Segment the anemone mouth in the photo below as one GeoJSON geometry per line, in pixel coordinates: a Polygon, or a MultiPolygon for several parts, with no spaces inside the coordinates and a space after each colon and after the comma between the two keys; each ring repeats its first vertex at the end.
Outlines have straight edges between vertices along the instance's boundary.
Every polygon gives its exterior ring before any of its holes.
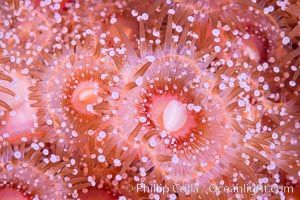
{"type": "Polygon", "coordinates": [[[77,123],[81,124],[90,122],[94,120],[101,120],[101,115],[104,116],[106,109],[101,110],[101,107],[109,106],[109,102],[108,99],[118,99],[118,93],[113,89],[116,85],[113,79],[114,73],[103,70],[96,70],[91,68],[85,67],[85,70],[73,70],[64,77],[58,76],[61,72],[53,74],[51,80],[56,79],[55,81],[51,81],[48,88],[55,88],[60,87],[60,81],[57,85],[57,78],[62,78],[68,80],[59,91],[51,90],[47,90],[47,94],[48,98],[47,103],[49,111],[55,116],[54,119],[58,118],[57,119],[62,122],[66,120],[70,121],[73,125],[77,126],[77,123]],[[63,92],[60,100],[54,99],[51,97],[55,97],[60,94],[62,90],[63,92]],[[73,73],[75,76],[68,76],[73,73]],[[104,78],[105,73],[108,76],[104,78]],[[62,110],[60,111],[60,107],[62,110]]]}
{"type": "MultiPolygon", "coordinates": [[[[201,109],[199,105],[194,105],[194,101],[188,97],[184,97],[181,95],[177,95],[175,92],[183,90],[180,87],[174,91],[165,91],[165,88],[171,86],[165,83],[161,83],[153,82],[153,84],[162,84],[166,86],[161,88],[159,87],[153,88],[153,90],[149,89],[145,89],[142,93],[139,107],[138,111],[139,121],[146,124],[150,128],[158,128],[163,131],[163,130],[168,132],[176,137],[180,137],[185,135],[185,132],[188,132],[196,127],[195,122],[195,118],[191,111],[197,110],[201,109]],[[189,106],[191,110],[188,110],[188,104],[189,106]],[[160,94],[160,90],[164,92],[160,94]]],[[[176,85],[175,81],[171,79],[171,82],[176,85]]]]}
{"type": "Polygon", "coordinates": [[[154,126],[151,130],[156,133],[146,133],[143,139],[148,146],[153,159],[154,165],[168,177],[169,175],[173,181],[188,182],[196,180],[198,176],[207,173],[213,169],[215,165],[215,159],[223,156],[224,152],[223,147],[229,144],[229,139],[231,130],[224,124],[223,125],[220,118],[225,118],[220,111],[220,102],[213,98],[209,100],[205,99],[205,94],[202,98],[196,105],[194,102],[188,104],[190,110],[193,106],[193,111],[190,112],[190,116],[187,118],[188,123],[183,125],[182,130],[175,131],[171,132],[164,129],[158,129],[154,126]],[[189,167],[193,169],[192,172],[183,170],[185,167],[189,167]],[[217,107],[217,109],[213,108],[213,105],[217,107]],[[218,116],[214,115],[219,112],[218,116]],[[199,104],[201,110],[199,112],[199,104]]]}
{"type": "MultiPolygon", "coordinates": [[[[71,95],[69,93],[68,96],[71,96],[71,105],[75,111],[76,110],[79,113],[83,115],[89,116],[90,115],[95,115],[94,111],[90,109],[89,110],[89,106],[94,106],[99,103],[100,103],[101,99],[98,97],[102,94],[107,96],[107,92],[104,91],[102,87],[101,89],[98,84],[92,81],[92,82],[87,81],[87,82],[83,81],[77,85],[73,83],[68,83],[65,85],[73,85],[75,89],[71,91],[71,95]]],[[[65,105],[69,104],[67,102],[63,104],[65,105]]]]}
{"type": "Polygon", "coordinates": [[[173,55],[168,55],[151,63],[148,69],[143,76],[144,77],[138,76],[136,83],[142,87],[139,100],[140,104],[138,110],[141,116],[139,116],[140,120],[147,120],[143,123],[148,124],[151,128],[155,127],[172,132],[175,132],[180,129],[184,131],[194,128],[193,126],[194,120],[187,108],[189,103],[192,102],[197,101],[193,89],[197,88],[195,81],[199,80],[201,76],[200,71],[191,60],[183,56],[173,55]],[[191,92],[190,96],[185,96],[185,94],[189,89],[191,92]],[[185,123],[190,120],[190,125],[185,123]],[[188,127],[184,128],[185,124],[188,127]]]}
{"type": "Polygon", "coordinates": [[[65,74],[65,76],[61,78],[57,75],[63,73],[59,70],[51,75],[48,88],[47,92],[48,97],[48,106],[50,111],[56,110],[56,99],[52,99],[62,91],[61,101],[61,105],[64,109],[63,110],[68,113],[69,117],[73,115],[78,115],[74,119],[78,118],[85,122],[96,116],[97,114],[93,107],[102,103],[105,104],[109,103],[105,99],[105,97],[118,99],[118,94],[112,93],[114,92],[108,89],[110,85],[112,89],[116,85],[113,79],[114,73],[109,72],[105,70],[101,70],[85,67],[83,70],[79,69],[73,69],[69,72],[65,74]],[[66,80],[62,87],[58,85],[62,83],[63,79],[66,80]],[[56,91],[51,89],[59,87],[60,91],[56,91]],[[71,88],[68,90],[66,89],[71,88]]]}

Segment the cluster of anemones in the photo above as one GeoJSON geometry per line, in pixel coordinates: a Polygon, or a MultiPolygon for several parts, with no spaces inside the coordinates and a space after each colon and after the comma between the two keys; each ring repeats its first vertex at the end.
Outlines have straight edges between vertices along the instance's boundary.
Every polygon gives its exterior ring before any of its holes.
{"type": "Polygon", "coordinates": [[[148,1],[72,0],[5,0],[0,7],[0,199],[79,199],[83,200],[100,199],[253,199],[295,199],[299,195],[300,167],[300,7],[299,1],[229,0],[152,0],[148,1]],[[254,193],[241,190],[232,192],[209,190],[208,186],[213,184],[223,187],[263,186],[277,188],[289,187],[290,191],[259,190],[254,193]],[[168,192],[162,189],[168,187],[168,192]]]}

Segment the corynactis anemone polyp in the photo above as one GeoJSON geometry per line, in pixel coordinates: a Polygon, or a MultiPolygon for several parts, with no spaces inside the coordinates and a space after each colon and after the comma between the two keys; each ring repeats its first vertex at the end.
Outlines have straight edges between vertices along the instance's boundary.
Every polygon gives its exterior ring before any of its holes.
{"type": "Polygon", "coordinates": [[[254,10],[245,10],[237,11],[236,14],[238,18],[236,22],[231,25],[231,28],[234,28],[235,34],[237,38],[236,42],[233,42],[232,46],[238,45],[236,48],[236,53],[239,54],[239,57],[246,56],[258,63],[267,62],[270,58],[275,56],[275,51],[284,51],[281,45],[280,31],[277,24],[271,16],[263,14],[263,10],[252,9],[254,10]],[[240,53],[237,52],[240,51],[240,53]]]}
{"type": "MultiPolygon", "coordinates": [[[[211,76],[206,68],[212,59],[215,52],[200,57],[194,49],[194,38],[187,39],[188,31],[183,30],[179,38],[173,35],[173,30],[171,13],[169,14],[165,38],[162,45],[156,45],[154,50],[150,41],[141,37],[139,54],[128,54],[128,65],[133,66],[134,71],[127,78],[132,82],[128,82],[125,88],[117,124],[121,135],[125,138],[136,148],[146,151],[149,158],[148,162],[153,164],[154,172],[150,176],[154,175],[153,180],[145,184],[158,183],[165,183],[169,185],[173,183],[190,184],[197,186],[201,184],[207,184],[212,180],[220,180],[229,173],[228,169],[232,167],[234,171],[241,174],[241,178],[253,183],[258,181],[251,169],[257,172],[256,167],[252,168],[243,162],[243,157],[237,152],[242,151],[259,160],[255,165],[265,165],[269,162],[258,153],[246,147],[235,145],[242,142],[244,133],[236,122],[237,116],[231,116],[228,112],[232,106],[236,94],[241,92],[237,86],[222,93],[226,88],[225,82],[218,81],[220,73],[211,76]],[[191,170],[184,170],[188,166],[191,170]]],[[[144,35],[142,28],[140,35],[144,35]]],[[[225,182],[232,182],[226,178],[225,182]]],[[[189,196],[190,194],[180,194],[189,196]]]]}
{"type": "Polygon", "coordinates": [[[8,135],[1,137],[0,147],[1,151],[0,168],[0,177],[1,181],[0,186],[0,194],[8,195],[6,199],[11,197],[17,199],[47,199],[51,200],[64,199],[70,199],[70,197],[73,192],[72,188],[76,188],[76,183],[81,183],[82,179],[70,180],[73,174],[71,167],[72,165],[64,161],[63,158],[57,155],[53,154],[49,148],[47,148],[47,144],[38,141],[30,143],[28,143],[26,138],[22,138],[20,145],[11,145],[8,141],[8,135]],[[49,187],[53,188],[51,190],[45,189],[49,187]]]}
{"type": "Polygon", "coordinates": [[[114,124],[111,122],[95,130],[93,139],[91,136],[87,142],[89,145],[89,151],[86,151],[79,159],[79,165],[84,174],[89,177],[89,181],[92,186],[82,191],[82,196],[91,198],[95,193],[107,193],[107,197],[111,196],[111,198],[121,197],[125,194],[129,196],[124,188],[125,185],[131,185],[135,184],[130,174],[133,174],[132,164],[138,161],[137,156],[137,151],[124,141],[122,139],[118,134],[117,130],[112,126],[114,124]]]}
{"type": "MultiPolygon", "coordinates": [[[[118,40],[119,35],[113,24],[118,23],[122,28],[125,33],[130,39],[134,39],[137,33],[138,28],[137,26],[138,22],[134,20],[131,14],[131,10],[127,9],[127,1],[113,1],[109,2],[104,2],[100,4],[93,5],[93,4],[89,5],[90,10],[92,11],[90,17],[91,21],[94,21],[95,27],[94,25],[95,35],[101,34],[106,35],[106,42],[109,42],[109,40],[118,40]]],[[[108,44],[111,46],[112,44],[108,44]]]]}
{"type": "Polygon", "coordinates": [[[270,199],[299,198],[300,156],[299,140],[300,116],[299,92],[300,54],[299,1],[263,0],[152,0],[148,1],[126,0],[6,0],[0,7],[0,118],[0,198],[37,199],[75,199],[79,200],[104,199],[132,200],[147,199],[270,199]],[[261,190],[257,191],[208,191],[210,184],[227,187],[245,187],[283,188],[290,185],[294,192],[261,190]],[[188,187],[198,188],[189,192],[188,187]],[[30,87],[29,101],[26,95],[30,87]],[[43,138],[36,137],[46,134],[43,138]]]}
{"type": "MultiPolygon", "coordinates": [[[[63,20],[65,25],[64,30],[71,33],[64,34],[56,39],[65,41],[72,40],[71,36],[72,36],[78,39],[81,37],[81,33],[94,35],[92,43],[96,46],[99,41],[104,48],[101,50],[108,52],[112,50],[116,46],[121,46],[118,30],[115,27],[115,23],[119,24],[130,39],[134,39],[136,35],[137,29],[137,22],[131,15],[131,10],[127,8],[127,1],[118,1],[102,0],[100,1],[88,0],[86,1],[81,1],[75,3],[70,5],[68,11],[73,18],[67,18],[63,20]]],[[[63,15],[62,17],[67,17],[63,15]]]]}
{"type": "Polygon", "coordinates": [[[33,129],[35,120],[35,115],[36,110],[30,107],[30,103],[28,99],[28,87],[32,85],[31,79],[27,76],[14,69],[7,71],[6,68],[10,64],[4,63],[0,65],[0,69],[3,70],[2,76],[2,80],[0,80],[1,86],[2,97],[1,98],[3,107],[0,108],[1,113],[0,120],[0,134],[1,136],[6,133],[10,133],[10,141],[15,140],[24,136],[29,137],[33,137],[43,135],[40,133],[35,133],[33,129]]]}
{"type": "Polygon", "coordinates": [[[45,10],[39,9],[35,9],[30,1],[13,1],[16,3],[13,4],[5,1],[1,6],[1,13],[0,36],[1,40],[0,44],[1,60],[6,60],[8,61],[20,69],[30,68],[29,67],[35,57],[39,55],[40,50],[46,46],[48,41],[52,36],[51,26],[49,20],[48,22],[47,16],[50,16],[50,12],[47,14],[45,10]]]}
{"type": "Polygon", "coordinates": [[[102,122],[106,122],[114,115],[113,102],[119,98],[119,90],[118,86],[120,78],[117,72],[117,68],[112,58],[102,55],[99,48],[92,48],[89,44],[88,38],[83,46],[80,41],[74,41],[67,47],[59,45],[59,49],[56,49],[55,58],[47,53],[43,52],[44,63],[47,67],[40,64],[36,65],[41,68],[42,72],[39,81],[36,86],[31,88],[32,93],[29,97],[37,102],[33,106],[39,108],[38,114],[40,127],[49,129],[53,126],[55,132],[68,140],[78,137],[78,142],[84,140],[85,134],[96,129],[102,122]],[[40,92],[45,90],[46,93],[40,92]]]}

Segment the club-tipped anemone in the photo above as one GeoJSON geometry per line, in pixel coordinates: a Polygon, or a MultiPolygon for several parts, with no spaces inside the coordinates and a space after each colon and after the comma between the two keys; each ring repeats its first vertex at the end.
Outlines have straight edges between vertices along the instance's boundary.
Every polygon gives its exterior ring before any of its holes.
{"type": "MultiPolygon", "coordinates": [[[[92,30],[94,26],[94,22],[87,20],[90,12],[86,7],[89,1],[76,1],[64,0],[59,3],[55,2],[47,2],[41,1],[38,3],[40,7],[46,7],[47,9],[54,10],[54,16],[55,20],[52,25],[52,31],[54,32],[52,40],[49,41],[48,44],[50,46],[56,45],[57,43],[64,44],[69,44],[74,40],[78,40],[83,42],[88,35],[95,34],[92,30]]],[[[97,45],[98,40],[94,36],[90,42],[90,45],[97,45]]],[[[49,50],[52,51],[51,47],[49,50]]]]}
{"type": "Polygon", "coordinates": [[[82,180],[76,181],[69,178],[73,176],[71,166],[70,164],[66,162],[60,157],[50,152],[45,143],[41,142],[36,142],[30,143],[26,142],[26,137],[22,138],[22,143],[18,145],[11,145],[8,141],[7,136],[1,137],[0,152],[0,170],[1,168],[0,177],[0,194],[12,193],[14,197],[18,197],[21,199],[49,199],[53,200],[62,199],[71,199],[70,195],[76,187],[77,182],[80,186],[82,180]],[[50,191],[49,188],[53,188],[50,191]]]}
{"type": "Polygon", "coordinates": [[[264,94],[263,96],[275,102],[279,102],[282,99],[291,99],[295,94],[297,97],[297,85],[296,83],[299,79],[298,64],[299,50],[287,47],[292,45],[288,36],[284,36],[290,31],[284,32],[282,30],[283,22],[278,13],[278,9],[271,6],[267,10],[262,7],[258,10],[244,11],[245,12],[238,15],[239,23],[241,27],[231,33],[236,34],[236,39],[231,41],[226,42],[226,50],[222,52],[218,62],[221,63],[225,61],[228,66],[231,67],[233,63],[239,63],[244,70],[244,72],[250,75],[253,81],[264,94]],[[276,9],[276,12],[271,12],[272,9],[276,9]],[[271,35],[269,30],[274,30],[271,35]]]}
{"type": "Polygon", "coordinates": [[[257,83],[253,81],[251,77],[247,75],[247,71],[244,71],[242,66],[238,64],[236,66],[232,66],[228,69],[220,68],[219,70],[224,72],[216,72],[213,77],[216,81],[213,91],[220,97],[226,106],[227,114],[230,119],[230,123],[235,130],[244,136],[250,131],[250,132],[254,130],[257,123],[260,122],[263,113],[265,98],[264,99],[265,92],[262,88],[258,87],[257,83]],[[230,73],[235,70],[237,70],[233,73],[230,73]]]}
{"type": "Polygon", "coordinates": [[[259,123],[256,124],[258,129],[255,137],[259,138],[263,138],[263,146],[264,151],[269,159],[273,162],[273,166],[271,170],[274,170],[278,168],[282,170],[289,176],[293,177],[295,183],[299,182],[298,172],[299,166],[299,143],[298,145],[299,136],[298,135],[300,126],[299,119],[299,105],[295,104],[297,98],[286,102],[275,103],[271,101],[266,102],[264,109],[264,115],[259,123]]]}
{"type": "Polygon", "coordinates": [[[236,44],[242,48],[235,47],[235,42],[232,47],[241,52],[239,53],[241,57],[246,56],[258,63],[262,63],[268,61],[276,56],[275,52],[279,51],[284,52],[282,45],[281,46],[280,30],[276,21],[269,15],[264,14],[262,10],[253,9],[255,10],[242,10],[236,12],[237,18],[238,21],[233,25],[236,29],[231,31],[238,37],[236,44]]]}
{"type": "MultiPolygon", "coordinates": [[[[205,1],[201,2],[189,1],[178,1],[171,7],[172,3],[167,5],[177,13],[178,20],[175,19],[179,24],[187,20],[194,23],[195,31],[199,36],[198,46],[199,45],[207,47],[213,43],[218,43],[212,46],[221,50],[226,47],[225,44],[230,43],[230,49],[227,56],[240,57],[247,56],[259,63],[265,62],[277,55],[276,52],[286,53],[281,44],[282,37],[280,27],[280,18],[272,13],[273,6],[265,7],[260,3],[256,4],[250,1],[243,2],[241,1],[205,1]],[[195,10],[196,9],[187,9],[195,7],[200,8],[195,10]],[[208,36],[216,36],[213,38],[208,36]],[[206,42],[211,41],[210,44],[206,42]],[[207,36],[207,30],[209,33],[207,36]],[[217,10],[220,12],[215,12],[217,10]]],[[[221,53],[218,57],[223,57],[221,53]]]]}
{"type": "MultiPolygon", "coordinates": [[[[117,124],[121,135],[137,148],[142,148],[147,150],[149,154],[147,165],[153,166],[153,171],[148,174],[148,184],[162,181],[166,183],[182,182],[186,183],[191,182],[196,185],[214,180],[220,180],[233,184],[230,180],[231,175],[240,174],[239,180],[246,183],[260,183],[259,177],[264,176],[271,180],[271,175],[265,175],[265,168],[272,174],[273,162],[263,153],[264,148],[270,144],[266,140],[261,140],[257,130],[264,117],[268,101],[265,97],[268,93],[267,86],[260,85],[255,78],[255,72],[250,74],[246,64],[236,61],[213,61],[215,51],[195,50],[193,39],[187,39],[191,35],[186,25],[179,37],[173,36],[176,26],[170,26],[172,17],[169,13],[166,34],[160,44],[154,45],[151,40],[147,40],[143,31],[140,32],[139,52],[135,53],[134,49],[127,46],[128,67],[124,67],[125,80],[128,82],[124,89],[124,97],[120,111],[121,119],[126,119],[126,124],[118,120],[117,124]],[[186,166],[194,170],[188,171],[184,170],[186,166]],[[233,169],[235,173],[231,173],[229,169],[233,169]],[[187,44],[183,49],[181,44],[187,44]],[[205,138],[205,142],[198,142],[205,138]],[[223,143],[216,146],[216,142],[223,143]],[[133,123],[128,123],[129,119],[133,123]],[[202,153],[200,157],[198,151],[202,153]],[[204,57],[196,57],[200,55],[204,57]]],[[[251,68],[256,66],[255,61],[250,60],[251,68]]],[[[282,169],[278,164],[274,169],[278,170],[282,169]]],[[[144,29],[143,22],[139,30],[144,29]]],[[[264,193],[260,196],[269,196],[264,193]]]]}
{"type": "Polygon", "coordinates": [[[296,65],[292,64],[282,66],[275,64],[269,64],[262,65],[265,67],[258,66],[258,68],[261,68],[261,71],[257,73],[255,78],[262,89],[263,88],[265,91],[265,97],[272,101],[276,103],[280,103],[280,102],[284,103],[296,98],[299,97],[299,82],[300,78],[299,74],[300,70],[296,65]]]}
{"type": "Polygon", "coordinates": [[[0,40],[1,38],[0,47],[0,52],[1,56],[0,63],[9,63],[11,68],[16,68],[28,70],[30,68],[33,61],[39,54],[41,50],[47,46],[47,43],[52,37],[51,23],[48,18],[52,13],[42,9],[35,9],[31,1],[23,1],[16,0],[12,1],[4,1],[1,5],[0,16],[1,20],[0,27],[0,40]]]}
{"type": "Polygon", "coordinates": [[[114,28],[114,24],[117,23],[121,26],[123,30],[127,37],[131,40],[135,39],[138,33],[138,23],[133,17],[130,12],[130,11],[132,11],[127,8],[127,3],[124,1],[117,1],[113,2],[109,2],[111,3],[104,2],[96,5],[92,13],[91,20],[91,21],[95,20],[96,25],[95,26],[95,32],[98,33],[102,33],[106,34],[106,40],[110,38],[116,41],[119,36],[120,38],[118,31],[114,28]]]}
{"type": "Polygon", "coordinates": [[[204,19],[214,28],[216,28],[220,22],[225,22],[223,21],[232,22],[236,22],[237,20],[236,11],[241,10],[246,10],[249,8],[259,8],[259,6],[251,1],[244,1],[238,0],[234,1],[228,0],[207,0],[203,1],[191,0],[170,0],[172,1],[155,0],[151,5],[148,10],[150,14],[154,13],[158,13],[157,21],[159,26],[163,24],[163,19],[165,15],[169,12],[176,12],[176,16],[174,18],[174,23],[181,25],[188,21],[192,22],[195,21],[201,21],[204,19]]]}
{"type": "Polygon", "coordinates": [[[300,46],[299,45],[299,32],[300,34],[299,17],[300,19],[299,10],[300,6],[298,1],[292,0],[293,1],[289,1],[289,3],[285,2],[278,2],[274,1],[269,5],[265,5],[265,7],[268,7],[272,9],[269,12],[277,22],[282,31],[282,40],[283,44],[289,46],[287,47],[295,49],[300,46]]]}
{"type": "Polygon", "coordinates": [[[99,166],[102,164],[111,168],[116,171],[118,171],[121,173],[125,172],[130,169],[132,164],[137,158],[137,152],[135,148],[131,148],[133,147],[125,141],[120,136],[117,129],[111,126],[108,126],[103,129],[97,130],[97,137],[95,142],[95,146],[94,153],[96,153],[98,160],[99,166]]]}
{"type": "MultiPolygon", "coordinates": [[[[95,36],[93,41],[91,41],[95,46],[99,41],[102,46],[108,50],[116,46],[120,48],[121,46],[119,33],[115,27],[115,24],[119,24],[122,28],[127,36],[132,40],[136,37],[138,25],[137,21],[133,17],[130,13],[131,11],[128,6],[126,1],[117,1],[105,0],[97,1],[89,0],[87,1],[79,1],[79,3],[75,3],[75,6],[71,6],[68,10],[68,12],[75,17],[70,19],[66,19],[64,23],[67,25],[69,31],[73,30],[70,35],[78,39],[81,35],[77,33],[83,32],[85,34],[91,34],[95,36]],[[74,22],[73,18],[77,18],[74,22]]],[[[66,40],[65,38],[61,37],[60,39],[66,40]]]]}
{"type": "Polygon", "coordinates": [[[299,120],[293,119],[295,120],[289,120],[285,123],[281,122],[281,126],[274,129],[268,133],[269,138],[270,142],[270,147],[269,151],[271,151],[275,165],[287,173],[287,175],[292,177],[294,183],[298,183],[300,179],[299,176],[299,162],[300,158],[299,135],[298,137],[299,129],[299,120]]]}
{"type": "MultiPolygon", "coordinates": [[[[259,167],[255,169],[266,175],[261,169],[266,169],[268,173],[273,175],[277,172],[282,170],[291,176],[296,177],[297,165],[299,158],[297,149],[298,147],[291,144],[290,141],[298,141],[297,137],[295,133],[298,132],[296,125],[298,123],[296,119],[299,115],[299,105],[295,103],[298,95],[296,83],[294,89],[287,87],[280,89],[280,95],[276,94],[273,89],[269,88],[276,86],[271,83],[270,71],[275,72],[274,80],[283,87],[287,83],[290,78],[298,79],[298,75],[292,75],[292,72],[286,73],[287,69],[276,66],[272,69],[273,63],[256,64],[248,60],[242,64],[238,62],[233,62],[228,66],[230,70],[223,66],[217,70],[213,77],[219,77],[224,80],[217,83],[219,86],[216,91],[223,101],[227,102],[227,112],[230,117],[232,126],[243,136],[244,155],[249,155],[262,161],[257,163],[247,162],[251,168],[259,167]],[[290,149],[286,146],[293,146],[290,149]],[[281,75],[281,79],[276,77],[281,75]],[[280,158],[279,162],[276,161],[280,158]]],[[[265,193],[257,196],[269,196],[265,193]]],[[[294,71],[298,71],[296,67],[293,67],[294,71]]]]}
{"type": "Polygon", "coordinates": [[[29,138],[34,137],[38,137],[44,134],[41,133],[33,132],[35,120],[35,115],[36,110],[30,107],[30,103],[28,99],[28,88],[33,84],[29,77],[14,69],[10,70],[5,70],[7,65],[1,64],[0,67],[4,71],[0,73],[1,78],[0,83],[1,98],[0,99],[1,103],[0,112],[0,136],[9,133],[10,137],[10,142],[16,141],[19,138],[25,136],[29,138]]]}
{"type": "Polygon", "coordinates": [[[94,131],[100,126],[102,122],[108,121],[114,114],[113,108],[114,102],[120,98],[119,83],[121,78],[118,73],[117,68],[112,57],[101,55],[99,48],[94,48],[89,45],[88,38],[83,46],[80,41],[75,42],[68,46],[56,50],[55,56],[51,56],[45,52],[43,53],[44,63],[36,65],[42,70],[38,74],[40,80],[31,90],[30,99],[37,101],[32,106],[39,108],[37,115],[40,128],[46,127],[50,128],[54,125],[55,133],[69,139],[78,137],[79,142],[88,132],[88,130],[94,131]]]}
{"type": "Polygon", "coordinates": [[[203,50],[196,51],[194,47],[194,37],[188,38],[188,26],[183,26],[186,28],[179,37],[173,37],[172,16],[168,15],[167,34],[161,44],[153,45],[141,33],[140,50],[136,55],[133,49],[128,49],[128,68],[133,70],[124,74],[129,75],[127,86],[125,86],[117,123],[122,138],[128,138],[128,142],[138,149],[142,149],[148,152],[148,158],[145,165],[152,165],[153,169],[149,174],[148,180],[160,183],[204,184],[224,177],[224,181],[228,181],[232,174],[231,170],[240,173],[243,181],[257,183],[257,178],[255,173],[259,173],[258,167],[269,163],[266,159],[257,152],[243,145],[243,134],[236,130],[236,126],[228,112],[231,98],[235,98],[235,92],[239,92],[238,87],[234,90],[230,88],[222,94],[223,89],[221,73],[209,74],[208,65],[214,57],[215,52],[203,55],[203,50]],[[247,152],[251,158],[259,160],[252,163],[248,160],[248,165],[241,152],[247,152]],[[192,170],[185,170],[187,167],[192,170]]]}
{"type": "Polygon", "coordinates": [[[80,169],[88,179],[91,185],[91,186],[81,192],[83,197],[87,198],[91,198],[93,194],[100,192],[107,192],[111,198],[135,196],[135,194],[128,194],[126,187],[128,184],[133,186],[136,184],[132,177],[136,174],[133,170],[134,168],[134,163],[138,161],[138,151],[129,144],[122,138],[120,137],[118,132],[113,126],[113,122],[109,123],[94,131],[95,139],[87,137],[84,144],[88,144],[86,150],[82,153],[83,147],[76,158],[80,169]]]}

